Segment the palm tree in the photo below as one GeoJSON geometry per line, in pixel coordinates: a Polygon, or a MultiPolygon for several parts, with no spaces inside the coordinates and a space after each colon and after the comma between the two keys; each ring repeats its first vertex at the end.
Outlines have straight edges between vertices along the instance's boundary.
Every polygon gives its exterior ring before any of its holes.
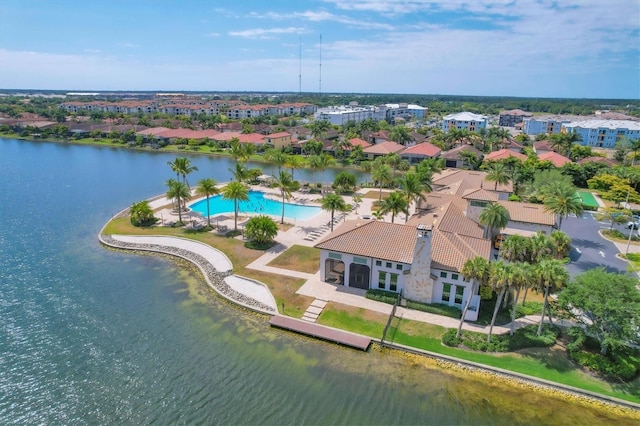
{"type": "Polygon", "coordinates": [[[169,161],[168,164],[178,177],[182,175],[183,181],[187,186],[189,188],[188,182],[186,178],[188,174],[198,170],[197,166],[192,166],[189,159],[185,157],[177,157],[173,162],[169,161]]]}
{"type": "Polygon", "coordinates": [[[155,222],[155,219],[153,211],[150,206],[149,202],[147,200],[143,200],[132,204],[129,210],[130,214],[130,219],[131,223],[135,226],[139,226],[155,222]]]}
{"type": "Polygon", "coordinates": [[[291,175],[294,180],[295,180],[294,174],[294,170],[302,168],[304,164],[304,162],[303,158],[297,155],[289,155],[288,154],[287,159],[285,166],[291,169],[291,175]]]}
{"type": "Polygon", "coordinates": [[[537,335],[540,336],[545,315],[545,311],[548,311],[550,325],[552,323],[551,309],[548,305],[548,297],[551,290],[556,291],[565,286],[569,279],[569,276],[562,262],[555,259],[544,259],[536,266],[536,275],[540,289],[544,289],[544,295],[542,313],[537,332],[537,335]]]}
{"type": "Polygon", "coordinates": [[[501,260],[491,263],[489,277],[489,281],[493,290],[499,292],[497,298],[488,334],[487,341],[490,344],[492,332],[502,300],[507,289],[510,285],[513,273],[513,266],[509,264],[505,263],[501,260]]]}
{"type": "Polygon", "coordinates": [[[391,167],[388,165],[380,162],[376,162],[372,167],[371,172],[371,176],[374,181],[378,183],[379,187],[379,201],[381,201],[381,194],[382,186],[387,184],[391,182],[393,178],[392,173],[391,167]]]}
{"type": "Polygon", "coordinates": [[[237,162],[234,167],[233,169],[229,169],[230,173],[231,171],[234,176],[234,179],[238,182],[242,182],[247,179],[249,175],[249,171],[244,164],[245,163],[237,162]]]}
{"type": "Polygon", "coordinates": [[[571,238],[565,233],[561,231],[556,230],[551,232],[549,236],[550,241],[554,244],[554,253],[556,258],[563,258],[569,254],[571,243],[571,238]]]}
{"type": "Polygon", "coordinates": [[[506,238],[500,245],[500,256],[505,260],[509,262],[522,262],[526,261],[526,254],[528,243],[527,239],[519,235],[511,235],[506,238]]]}
{"type": "Polygon", "coordinates": [[[517,304],[521,290],[523,289],[527,289],[533,285],[535,274],[533,270],[533,266],[527,263],[519,262],[513,264],[512,287],[516,288],[516,294],[513,299],[511,320],[510,335],[513,335],[515,326],[515,319],[517,311],[517,304]]]}
{"type": "Polygon", "coordinates": [[[245,227],[245,234],[247,238],[261,245],[269,243],[278,234],[278,228],[273,219],[265,215],[261,215],[250,218],[245,227]]]}
{"type": "Polygon", "coordinates": [[[491,164],[487,170],[486,180],[495,182],[495,186],[494,190],[497,190],[497,184],[504,185],[509,184],[510,178],[507,168],[504,163],[500,162],[496,162],[491,164]]]}
{"type": "Polygon", "coordinates": [[[563,219],[570,214],[574,214],[578,216],[581,216],[583,212],[583,207],[582,202],[576,194],[576,188],[571,185],[562,185],[553,187],[552,192],[546,194],[543,202],[545,207],[545,210],[559,216],[558,227],[560,231],[563,219]]]}
{"type": "MultiPolygon", "coordinates": [[[[400,182],[399,182],[401,191],[406,200],[409,208],[411,203],[415,202],[417,209],[417,205],[420,200],[425,201],[426,199],[425,191],[425,187],[420,180],[419,176],[415,173],[409,172],[400,178],[400,182]]],[[[407,214],[405,222],[408,221],[408,214],[407,214]]]]}
{"type": "Polygon", "coordinates": [[[285,200],[289,199],[294,188],[294,182],[291,175],[285,171],[280,171],[279,175],[276,179],[276,186],[280,189],[280,193],[282,198],[282,211],[281,224],[285,223],[284,222],[285,200]]]}
{"type": "Polygon", "coordinates": [[[315,120],[310,126],[311,133],[314,139],[318,139],[322,137],[331,128],[331,124],[327,121],[323,120],[315,120]]]}
{"type": "Polygon", "coordinates": [[[168,190],[166,194],[166,198],[175,199],[178,207],[179,223],[182,223],[182,218],[181,214],[183,201],[188,201],[191,197],[191,193],[189,189],[185,183],[173,179],[169,179],[166,183],[168,190]]]}
{"type": "Polygon", "coordinates": [[[492,238],[495,231],[500,230],[506,227],[510,219],[508,210],[500,204],[492,202],[485,206],[479,216],[479,222],[486,227],[485,230],[485,238],[492,238]]]}
{"type": "Polygon", "coordinates": [[[355,213],[357,214],[358,207],[359,207],[363,200],[363,198],[361,194],[356,194],[353,194],[352,199],[355,209],[355,213]]]}
{"type": "MultiPolygon", "coordinates": [[[[335,163],[335,159],[326,153],[321,154],[310,157],[309,164],[310,167],[315,170],[322,170],[322,183],[324,186],[324,171],[329,167],[335,163]]],[[[317,179],[316,182],[317,184],[317,179]]]]}
{"type": "Polygon", "coordinates": [[[472,297],[477,293],[479,286],[487,284],[490,264],[485,258],[478,256],[467,260],[464,265],[461,272],[465,280],[472,281],[472,286],[471,291],[466,301],[462,314],[456,335],[456,338],[459,338],[462,330],[463,322],[471,302],[472,297]]]}
{"type": "Polygon", "coordinates": [[[198,186],[196,189],[196,193],[199,195],[203,195],[206,197],[207,205],[207,223],[209,227],[211,227],[210,216],[210,210],[209,197],[220,193],[220,191],[215,180],[211,178],[203,178],[198,182],[198,186]]]}
{"type": "Polygon", "coordinates": [[[268,148],[264,153],[264,159],[274,164],[278,167],[278,176],[282,170],[282,167],[287,163],[288,159],[288,155],[279,149],[273,148],[268,148]]]}
{"type": "Polygon", "coordinates": [[[331,211],[331,223],[330,227],[332,233],[334,226],[334,214],[336,210],[340,212],[345,212],[349,211],[349,207],[341,196],[337,194],[330,193],[324,196],[321,201],[321,205],[322,209],[327,211],[331,211]]]}
{"type": "Polygon", "coordinates": [[[243,183],[235,181],[227,184],[224,188],[222,194],[223,199],[232,200],[234,201],[234,230],[238,231],[237,230],[238,207],[240,201],[245,201],[249,200],[249,188],[243,183]]]}
{"type": "Polygon", "coordinates": [[[375,221],[384,221],[384,214],[379,210],[372,212],[372,216],[377,220],[375,221]]]}
{"type": "Polygon", "coordinates": [[[395,223],[394,222],[395,215],[401,212],[408,215],[408,203],[405,197],[399,192],[392,192],[382,203],[380,210],[383,215],[390,212],[392,213],[391,219],[391,223],[395,223]]]}
{"type": "Polygon", "coordinates": [[[385,155],[383,158],[383,162],[387,164],[392,167],[393,173],[393,178],[395,178],[396,174],[396,172],[402,160],[399,154],[397,153],[392,153],[385,155]]]}

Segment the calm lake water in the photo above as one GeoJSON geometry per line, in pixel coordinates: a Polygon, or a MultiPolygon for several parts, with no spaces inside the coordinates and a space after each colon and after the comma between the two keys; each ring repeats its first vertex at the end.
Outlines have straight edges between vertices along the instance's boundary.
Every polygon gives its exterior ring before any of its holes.
{"type": "MultiPolygon", "coordinates": [[[[274,424],[593,424],[618,421],[599,412],[535,393],[451,375],[411,358],[387,351],[360,352],[270,329],[265,317],[248,314],[217,298],[204,284],[202,277],[165,258],[111,252],[99,245],[96,236],[105,221],[132,202],[166,191],[163,182],[172,176],[167,164],[175,155],[131,152],[124,150],[0,139],[0,424],[274,424]]],[[[193,156],[192,161],[201,170],[189,180],[212,177],[220,181],[229,180],[229,160],[193,156]]]]}

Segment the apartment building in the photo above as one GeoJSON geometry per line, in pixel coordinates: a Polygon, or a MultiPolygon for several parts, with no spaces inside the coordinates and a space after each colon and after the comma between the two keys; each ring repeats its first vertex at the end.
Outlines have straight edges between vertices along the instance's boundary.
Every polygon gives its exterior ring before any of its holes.
{"type": "Polygon", "coordinates": [[[487,117],[482,115],[476,114],[469,112],[459,112],[461,113],[450,114],[444,117],[442,121],[442,131],[447,132],[451,129],[466,129],[473,132],[480,130],[482,128],[486,128],[487,122],[487,117]]]}

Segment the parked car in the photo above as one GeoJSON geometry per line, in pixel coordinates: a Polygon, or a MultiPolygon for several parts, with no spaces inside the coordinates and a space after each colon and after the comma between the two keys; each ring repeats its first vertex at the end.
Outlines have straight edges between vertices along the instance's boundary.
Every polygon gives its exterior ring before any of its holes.
{"type": "Polygon", "coordinates": [[[634,221],[629,221],[626,226],[629,229],[638,229],[640,226],[640,220],[632,220],[634,221]]]}

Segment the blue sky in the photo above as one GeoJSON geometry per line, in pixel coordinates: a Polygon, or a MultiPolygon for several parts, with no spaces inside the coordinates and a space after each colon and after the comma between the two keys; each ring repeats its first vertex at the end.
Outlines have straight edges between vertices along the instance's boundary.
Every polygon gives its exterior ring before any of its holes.
{"type": "Polygon", "coordinates": [[[640,98],[640,0],[327,0],[293,1],[277,0],[197,1],[140,0],[76,1],[1,0],[0,13],[0,88],[16,89],[210,91],[298,91],[301,69],[302,91],[482,95],[550,97],[640,98]],[[323,59],[320,85],[320,55],[323,59]]]}

